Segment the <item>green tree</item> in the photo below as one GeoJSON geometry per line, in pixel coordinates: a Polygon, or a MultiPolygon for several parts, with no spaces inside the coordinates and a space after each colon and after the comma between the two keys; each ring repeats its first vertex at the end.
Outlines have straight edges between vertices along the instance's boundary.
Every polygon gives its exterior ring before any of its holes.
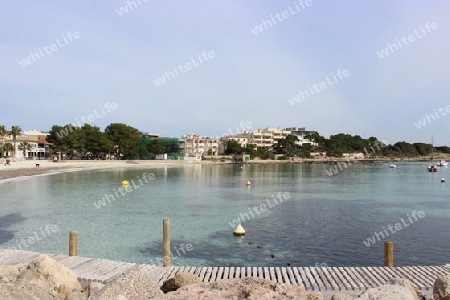
{"type": "Polygon", "coordinates": [[[100,128],[96,126],[92,126],[89,124],[84,124],[80,129],[80,130],[76,132],[77,136],[73,136],[74,140],[76,140],[78,149],[77,150],[83,153],[83,156],[87,156],[95,158],[103,158],[115,148],[113,143],[104,132],[100,131],[100,128]]]}
{"type": "Polygon", "coordinates": [[[14,150],[13,149],[14,156],[15,158],[16,152],[16,140],[17,136],[21,134],[22,130],[19,126],[13,125],[11,128],[10,134],[11,134],[13,138],[13,142],[14,150]]]}
{"type": "Polygon", "coordinates": [[[141,139],[141,135],[138,129],[125,124],[119,123],[112,123],[106,127],[105,132],[107,136],[112,142],[114,146],[118,146],[119,153],[128,158],[134,156],[138,155],[138,147],[141,139]]]}
{"type": "Polygon", "coordinates": [[[156,155],[165,153],[166,148],[165,148],[160,139],[152,139],[147,145],[147,149],[149,153],[156,155]]]}
{"type": "Polygon", "coordinates": [[[25,157],[26,159],[26,151],[31,151],[32,147],[32,144],[28,142],[24,141],[25,142],[21,142],[18,146],[18,149],[22,151],[24,159],[25,157]]]}
{"type": "Polygon", "coordinates": [[[298,154],[299,152],[299,148],[297,144],[298,140],[298,137],[293,135],[289,135],[284,138],[278,140],[277,144],[274,144],[274,152],[277,154],[283,154],[287,157],[292,157],[298,154]]]}
{"type": "Polygon", "coordinates": [[[9,132],[4,125],[0,125],[0,140],[1,138],[0,145],[0,157],[4,156],[3,155],[4,139],[5,136],[9,134],[9,132]]]}
{"type": "Polygon", "coordinates": [[[242,154],[243,152],[243,150],[241,146],[237,141],[233,140],[228,140],[225,145],[225,154],[229,155],[232,154],[242,154]]]}
{"type": "Polygon", "coordinates": [[[13,152],[14,148],[12,144],[10,143],[5,143],[3,146],[3,151],[6,152],[6,157],[9,157],[10,152],[13,152]]]}

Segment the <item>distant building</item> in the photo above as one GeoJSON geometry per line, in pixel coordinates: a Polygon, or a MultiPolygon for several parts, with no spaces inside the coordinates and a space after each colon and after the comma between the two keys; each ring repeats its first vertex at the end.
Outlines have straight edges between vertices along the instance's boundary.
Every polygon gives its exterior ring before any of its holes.
{"type": "Polygon", "coordinates": [[[318,144],[310,140],[305,138],[305,137],[314,133],[314,131],[308,131],[304,128],[306,127],[301,128],[295,127],[289,127],[291,128],[286,128],[282,130],[289,131],[291,135],[297,136],[298,140],[297,144],[301,146],[304,144],[310,144],[314,146],[317,146],[318,144]]]}
{"type": "MultiPolygon", "coordinates": [[[[46,138],[49,134],[49,132],[41,131],[35,129],[27,131],[24,131],[22,135],[16,136],[16,145],[15,158],[20,159],[46,159],[50,156],[49,149],[50,144],[46,140],[46,138]],[[21,144],[21,143],[26,143],[30,144],[30,150],[25,150],[25,157],[23,151],[19,149],[21,144]]],[[[4,141],[6,143],[10,143],[14,145],[12,136],[8,136],[4,141]]]]}
{"type": "Polygon", "coordinates": [[[209,155],[217,156],[219,153],[219,145],[220,141],[216,138],[204,137],[194,134],[189,134],[183,136],[180,140],[180,149],[184,146],[185,156],[189,156],[194,157],[200,155],[200,156],[209,155]]]}

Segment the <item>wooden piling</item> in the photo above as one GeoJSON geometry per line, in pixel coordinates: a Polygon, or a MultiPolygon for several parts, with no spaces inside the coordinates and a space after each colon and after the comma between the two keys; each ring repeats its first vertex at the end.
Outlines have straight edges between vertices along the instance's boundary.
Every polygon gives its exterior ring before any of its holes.
{"type": "Polygon", "coordinates": [[[69,235],[69,256],[77,256],[78,254],[78,232],[76,231],[71,231],[69,235]]]}
{"type": "Polygon", "coordinates": [[[394,250],[394,246],[393,242],[385,242],[384,245],[384,266],[392,268],[394,265],[393,254],[394,250]]]}
{"type": "Polygon", "coordinates": [[[163,266],[166,267],[171,265],[170,248],[170,224],[169,220],[171,219],[167,218],[163,218],[163,266]]]}

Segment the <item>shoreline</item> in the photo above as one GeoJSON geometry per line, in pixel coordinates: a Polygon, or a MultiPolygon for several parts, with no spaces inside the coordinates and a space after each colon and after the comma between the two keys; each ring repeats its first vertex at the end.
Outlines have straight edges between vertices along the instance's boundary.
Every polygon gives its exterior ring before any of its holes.
{"type": "MultiPolygon", "coordinates": [[[[118,168],[155,168],[171,166],[198,165],[213,165],[242,164],[242,162],[235,162],[229,159],[221,159],[210,159],[199,161],[169,160],[114,160],[110,161],[104,160],[90,160],[86,161],[78,160],[68,160],[56,162],[45,160],[40,160],[12,161],[10,166],[5,166],[5,159],[1,160],[0,171],[0,184],[18,180],[24,180],[33,176],[45,176],[63,173],[80,171],[99,170],[118,168]],[[35,166],[39,163],[39,167],[35,166]]],[[[387,158],[371,158],[359,159],[351,157],[335,158],[326,157],[305,159],[297,158],[289,160],[264,160],[256,159],[244,164],[336,164],[340,162],[362,163],[415,162],[430,162],[432,157],[400,158],[393,159],[387,158]]],[[[446,156],[437,157],[432,160],[435,161],[442,159],[450,159],[450,155],[446,156]]]]}

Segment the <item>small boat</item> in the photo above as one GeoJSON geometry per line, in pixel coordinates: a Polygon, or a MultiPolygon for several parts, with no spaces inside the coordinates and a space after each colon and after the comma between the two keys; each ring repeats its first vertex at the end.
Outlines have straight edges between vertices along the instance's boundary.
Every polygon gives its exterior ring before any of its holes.
{"type": "Polygon", "coordinates": [[[438,170],[436,166],[435,165],[431,165],[427,167],[429,173],[430,172],[437,172],[438,170]]]}
{"type": "Polygon", "coordinates": [[[398,167],[394,164],[392,164],[388,166],[390,167],[388,168],[396,168],[398,167]]]}
{"type": "Polygon", "coordinates": [[[442,167],[446,167],[448,164],[449,163],[444,160],[442,160],[436,164],[438,165],[436,166],[442,167]]]}

